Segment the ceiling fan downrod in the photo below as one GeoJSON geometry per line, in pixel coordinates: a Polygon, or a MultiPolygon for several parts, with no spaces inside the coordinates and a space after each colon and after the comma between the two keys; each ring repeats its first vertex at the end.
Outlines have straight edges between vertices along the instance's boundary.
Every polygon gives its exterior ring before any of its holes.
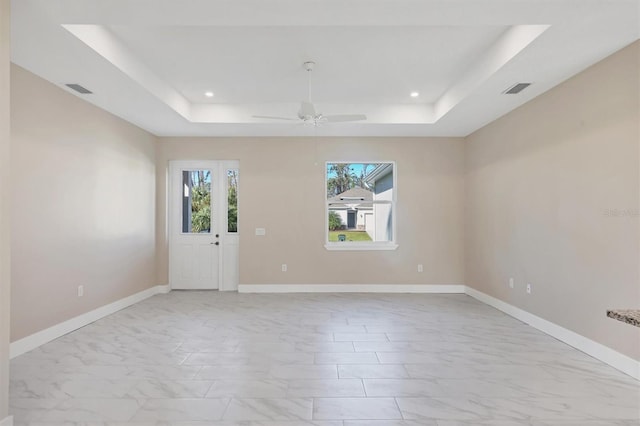
{"type": "Polygon", "coordinates": [[[311,89],[311,73],[316,65],[314,61],[308,61],[303,63],[303,67],[307,72],[307,102],[311,103],[310,87],[311,89]]]}

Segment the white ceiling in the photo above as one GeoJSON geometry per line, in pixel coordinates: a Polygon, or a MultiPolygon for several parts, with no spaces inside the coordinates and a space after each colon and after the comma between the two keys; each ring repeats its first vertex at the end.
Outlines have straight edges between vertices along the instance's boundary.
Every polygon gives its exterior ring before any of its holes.
{"type": "Polygon", "coordinates": [[[64,83],[77,83],[95,92],[84,99],[155,134],[165,136],[290,136],[313,135],[342,136],[466,136],[639,38],[639,0],[99,0],[13,0],[12,5],[12,61],[65,89],[64,83]],[[300,101],[307,98],[307,74],[301,64],[311,59],[318,64],[311,74],[311,98],[324,114],[365,113],[369,119],[356,123],[327,123],[317,127],[255,119],[253,115],[296,116],[300,101]],[[501,92],[517,82],[530,82],[534,84],[519,95],[505,95],[501,92]],[[204,96],[206,90],[216,93],[212,99],[204,96]],[[408,95],[415,90],[421,94],[415,99],[408,95]]]}

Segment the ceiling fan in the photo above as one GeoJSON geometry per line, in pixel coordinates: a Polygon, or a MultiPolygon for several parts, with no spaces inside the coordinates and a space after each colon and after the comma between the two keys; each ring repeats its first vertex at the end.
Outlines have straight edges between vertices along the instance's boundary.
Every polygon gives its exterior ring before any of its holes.
{"type": "Polygon", "coordinates": [[[313,70],[315,65],[314,61],[303,62],[303,67],[308,73],[308,92],[307,101],[302,101],[296,118],[290,117],[267,116],[257,115],[252,116],[255,118],[276,120],[297,121],[301,121],[306,124],[310,124],[317,126],[322,123],[329,122],[350,122],[366,120],[368,118],[363,114],[351,114],[329,115],[324,115],[316,111],[314,104],[310,100],[310,74],[313,70]]]}

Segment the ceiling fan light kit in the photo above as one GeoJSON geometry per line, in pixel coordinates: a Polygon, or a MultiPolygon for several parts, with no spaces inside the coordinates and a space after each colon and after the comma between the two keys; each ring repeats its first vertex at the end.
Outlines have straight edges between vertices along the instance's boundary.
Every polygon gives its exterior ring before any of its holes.
{"type": "Polygon", "coordinates": [[[323,123],[332,122],[347,122],[362,121],[367,119],[366,115],[362,114],[353,114],[325,115],[317,112],[315,106],[311,101],[310,97],[311,81],[311,71],[313,71],[316,64],[314,61],[307,61],[303,63],[303,67],[308,73],[307,96],[307,101],[302,101],[297,116],[299,118],[273,116],[253,115],[253,118],[290,121],[300,121],[305,124],[309,124],[317,126],[323,123]]]}

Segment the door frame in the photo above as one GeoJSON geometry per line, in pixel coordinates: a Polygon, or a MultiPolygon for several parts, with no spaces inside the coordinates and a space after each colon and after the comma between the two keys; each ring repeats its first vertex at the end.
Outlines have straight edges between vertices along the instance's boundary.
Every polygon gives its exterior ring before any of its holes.
{"type": "MultiPolygon", "coordinates": [[[[167,182],[167,215],[168,247],[169,254],[168,259],[169,288],[174,289],[173,277],[174,259],[175,229],[180,226],[181,209],[175,207],[181,200],[173,187],[176,172],[180,173],[184,170],[194,170],[201,169],[212,170],[212,204],[220,207],[213,210],[218,212],[213,218],[219,225],[217,231],[220,235],[219,239],[217,272],[218,276],[218,291],[237,291],[238,284],[239,256],[239,238],[240,226],[237,233],[227,233],[227,204],[228,184],[225,173],[229,169],[239,169],[239,160],[170,160],[168,169],[167,182]],[[224,261],[229,258],[234,259],[233,263],[224,261]]],[[[238,205],[240,191],[238,188],[238,205]]]]}

